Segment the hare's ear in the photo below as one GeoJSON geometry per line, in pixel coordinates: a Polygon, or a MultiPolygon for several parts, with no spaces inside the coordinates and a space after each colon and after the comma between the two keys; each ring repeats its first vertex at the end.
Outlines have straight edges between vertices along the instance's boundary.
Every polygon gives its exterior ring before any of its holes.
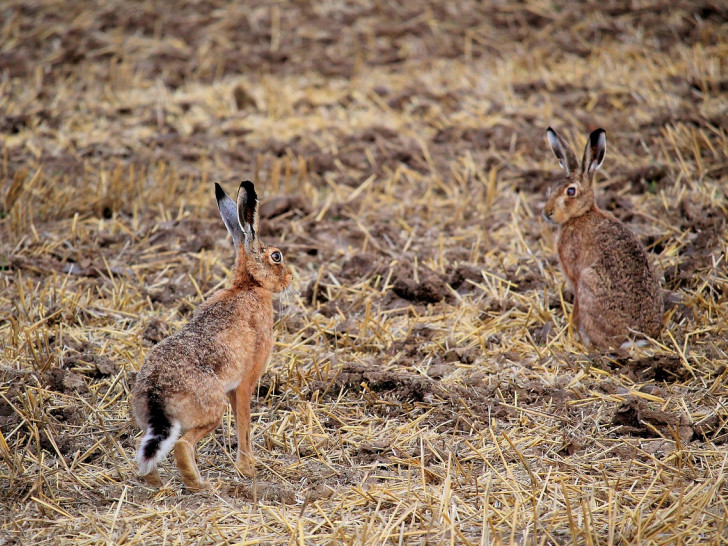
{"type": "Polygon", "coordinates": [[[253,183],[249,181],[243,181],[239,187],[237,199],[237,217],[245,238],[245,251],[249,252],[251,243],[255,241],[257,235],[258,221],[258,212],[257,210],[258,204],[256,191],[253,183]]]}
{"type": "Polygon", "coordinates": [[[582,175],[587,184],[591,184],[594,174],[600,167],[605,159],[606,151],[606,133],[604,129],[599,128],[592,132],[589,136],[585,149],[582,161],[582,175]]]}
{"type": "Polygon", "coordinates": [[[237,208],[235,202],[226,193],[218,183],[215,183],[215,192],[219,210],[224,223],[228,231],[231,235],[236,249],[243,240],[244,236],[243,231],[238,220],[237,208]]]}
{"type": "Polygon", "coordinates": [[[554,154],[558,160],[560,167],[564,169],[567,175],[569,175],[576,171],[578,164],[576,157],[572,149],[564,139],[550,127],[547,130],[547,138],[554,154]]]}

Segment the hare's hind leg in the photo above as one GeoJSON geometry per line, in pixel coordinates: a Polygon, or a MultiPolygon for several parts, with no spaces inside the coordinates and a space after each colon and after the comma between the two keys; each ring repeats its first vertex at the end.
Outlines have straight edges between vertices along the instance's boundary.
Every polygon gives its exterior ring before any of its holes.
{"type": "Polygon", "coordinates": [[[626,328],[622,321],[609,306],[609,295],[604,292],[600,278],[596,271],[591,268],[587,268],[582,271],[578,284],[578,301],[576,295],[578,319],[577,327],[581,337],[587,347],[592,344],[599,348],[618,347],[625,336],[626,328]]]}
{"type": "Polygon", "coordinates": [[[186,433],[175,443],[174,450],[174,454],[176,465],[182,475],[182,479],[186,487],[193,490],[207,489],[210,485],[202,479],[195,460],[195,446],[199,440],[211,432],[217,427],[219,420],[213,422],[191,429],[186,433]]]}
{"type": "Polygon", "coordinates": [[[251,477],[255,475],[255,462],[252,453],[250,434],[250,407],[252,395],[252,388],[244,382],[236,389],[228,393],[232,410],[235,418],[238,440],[238,446],[235,464],[237,469],[243,474],[251,477]]]}
{"type": "Polygon", "coordinates": [[[143,476],[144,480],[148,486],[158,488],[163,486],[162,482],[158,472],[157,468],[154,468],[151,472],[143,476]]]}

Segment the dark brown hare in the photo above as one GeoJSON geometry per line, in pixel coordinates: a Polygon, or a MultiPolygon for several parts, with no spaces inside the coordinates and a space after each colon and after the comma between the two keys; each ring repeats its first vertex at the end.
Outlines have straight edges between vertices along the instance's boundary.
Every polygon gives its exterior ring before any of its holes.
{"type": "Polygon", "coordinates": [[[574,297],[572,321],[587,346],[591,343],[600,348],[625,346],[641,335],[658,337],[663,327],[663,306],[658,283],[653,273],[645,250],[632,232],[614,216],[598,207],[595,200],[593,178],[606,156],[606,135],[604,129],[597,129],[590,134],[580,166],[572,149],[561,136],[549,127],[547,131],[548,141],[560,165],[566,171],[566,178],[551,191],[544,209],[544,215],[547,220],[559,224],[557,247],[560,266],[573,291],[574,297]]]}

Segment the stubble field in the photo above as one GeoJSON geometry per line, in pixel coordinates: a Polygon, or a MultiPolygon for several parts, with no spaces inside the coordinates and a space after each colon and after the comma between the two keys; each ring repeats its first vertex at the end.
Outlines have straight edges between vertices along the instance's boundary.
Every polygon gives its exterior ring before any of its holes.
{"type": "Polygon", "coordinates": [[[728,266],[728,8],[718,0],[570,2],[293,2],[79,2],[7,0],[0,10],[0,544],[108,543],[361,544],[656,544],[728,542],[728,266]],[[253,444],[258,463],[255,480],[238,474],[233,463],[236,441],[230,415],[198,448],[198,465],[214,488],[202,493],[186,493],[169,456],[161,470],[164,488],[149,490],[136,475],[133,460],[137,429],[128,410],[128,393],[148,348],[187,322],[198,304],[228,281],[234,253],[214,201],[213,181],[233,192],[242,179],[255,180],[261,200],[261,237],[281,247],[295,271],[295,293],[276,301],[275,347],[253,404],[253,444]],[[646,347],[621,353],[588,351],[569,327],[572,296],[556,263],[555,229],[540,217],[547,190],[561,175],[544,136],[549,124],[566,136],[580,155],[590,129],[607,129],[608,156],[597,178],[598,203],[624,221],[646,245],[666,295],[666,330],[646,347]]]}

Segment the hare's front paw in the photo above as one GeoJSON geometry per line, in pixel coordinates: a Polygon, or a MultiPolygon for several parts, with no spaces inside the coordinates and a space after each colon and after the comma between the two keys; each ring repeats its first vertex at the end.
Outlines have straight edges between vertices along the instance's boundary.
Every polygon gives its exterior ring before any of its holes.
{"type": "Polygon", "coordinates": [[[236,458],[235,464],[237,469],[243,474],[247,476],[251,477],[255,476],[255,460],[251,455],[240,452],[238,452],[236,458]]]}

